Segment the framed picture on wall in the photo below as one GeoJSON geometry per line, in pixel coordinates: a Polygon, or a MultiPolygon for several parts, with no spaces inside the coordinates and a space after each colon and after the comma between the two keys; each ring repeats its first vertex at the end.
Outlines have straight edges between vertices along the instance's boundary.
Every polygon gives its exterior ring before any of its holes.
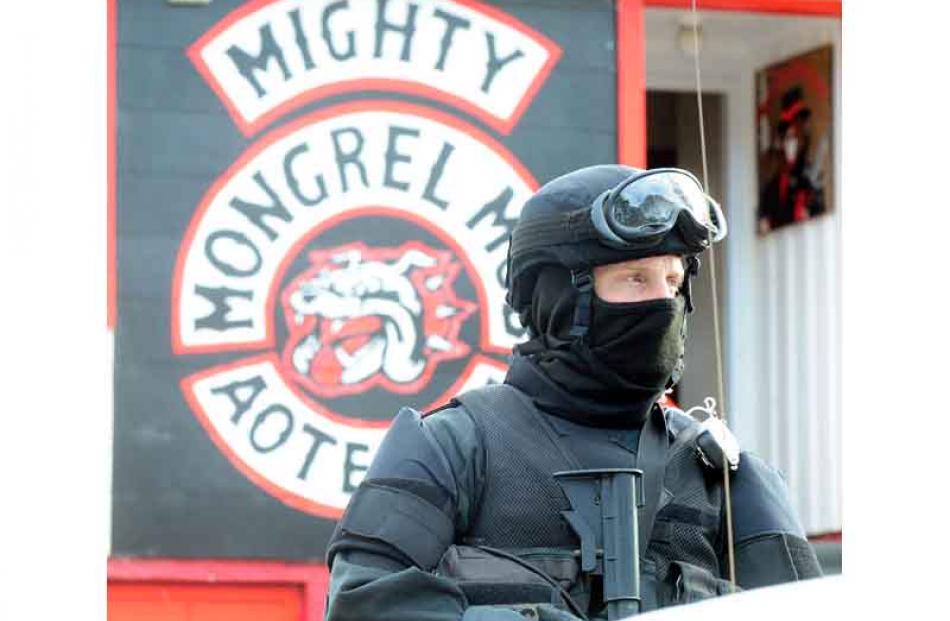
{"type": "Polygon", "coordinates": [[[760,235],[768,234],[772,230],[825,214],[832,210],[832,63],[832,48],[830,44],[764,68],[756,73],[759,202],[757,212],[757,227],[760,235]]]}

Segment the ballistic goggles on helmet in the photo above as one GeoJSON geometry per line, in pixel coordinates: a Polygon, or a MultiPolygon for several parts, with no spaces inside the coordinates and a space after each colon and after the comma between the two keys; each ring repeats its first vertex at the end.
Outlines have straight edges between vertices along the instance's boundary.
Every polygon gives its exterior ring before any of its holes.
{"type": "Polygon", "coordinates": [[[726,223],[719,204],[704,192],[698,179],[688,171],[672,168],[662,168],[651,170],[632,176],[597,198],[591,208],[591,220],[603,243],[614,248],[644,248],[656,245],[677,225],[687,244],[704,247],[723,239],[726,234],[726,223]]]}
{"type": "Polygon", "coordinates": [[[539,218],[520,223],[513,233],[510,250],[512,259],[522,255],[548,251],[554,246],[594,241],[610,248],[648,253],[651,248],[659,246],[675,228],[689,253],[697,254],[724,238],[727,232],[725,217],[718,203],[704,192],[698,179],[687,171],[674,168],[660,168],[637,173],[596,198],[591,206],[549,218],[539,218]]]}

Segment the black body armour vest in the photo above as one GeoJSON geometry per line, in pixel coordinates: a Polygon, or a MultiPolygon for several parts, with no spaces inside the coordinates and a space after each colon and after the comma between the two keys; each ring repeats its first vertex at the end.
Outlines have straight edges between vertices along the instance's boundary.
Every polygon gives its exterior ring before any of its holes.
{"type": "MultiPolygon", "coordinates": [[[[584,450],[583,455],[596,455],[596,463],[581,462],[575,450],[561,439],[546,415],[537,410],[529,398],[513,387],[501,383],[458,396],[457,400],[473,416],[485,449],[485,481],[480,489],[468,532],[456,534],[457,546],[482,546],[515,556],[553,577],[582,608],[588,608],[596,594],[591,577],[580,575],[575,553],[580,542],[560,513],[572,507],[551,474],[558,471],[610,467],[644,467],[633,453],[607,438],[607,431],[583,441],[597,442],[596,450],[584,450]]],[[[675,436],[665,453],[665,468],[652,476],[657,483],[652,506],[648,488],[646,508],[640,514],[641,529],[650,522],[654,523],[648,538],[641,533],[641,565],[643,610],[702,599],[729,592],[729,583],[721,578],[720,562],[722,511],[721,473],[711,471],[698,462],[694,442],[699,424],[680,412],[669,411],[663,423],[675,436]]],[[[465,568],[452,567],[446,572],[464,576],[465,568]]],[[[456,550],[450,564],[465,564],[456,550]]]]}

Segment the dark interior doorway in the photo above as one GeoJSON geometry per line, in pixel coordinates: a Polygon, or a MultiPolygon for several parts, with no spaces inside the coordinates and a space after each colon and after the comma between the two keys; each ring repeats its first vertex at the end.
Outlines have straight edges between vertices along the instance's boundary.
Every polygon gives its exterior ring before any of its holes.
{"type": "MultiPolygon", "coordinates": [[[[700,140],[698,107],[696,93],[657,91],[648,91],[647,99],[648,168],[671,166],[689,170],[702,180],[703,174],[700,140]]],[[[674,389],[673,398],[683,409],[702,404],[706,396],[716,396],[716,354],[712,306],[711,273],[708,252],[702,260],[703,264],[693,288],[696,311],[689,318],[685,375],[679,385],[674,389]]],[[[703,95],[703,122],[706,138],[709,193],[721,203],[728,216],[727,198],[723,194],[723,166],[726,150],[723,118],[724,95],[708,93],[703,95]]],[[[729,359],[724,336],[724,300],[726,288],[725,258],[729,237],[716,247],[716,275],[723,363],[729,359]]]]}

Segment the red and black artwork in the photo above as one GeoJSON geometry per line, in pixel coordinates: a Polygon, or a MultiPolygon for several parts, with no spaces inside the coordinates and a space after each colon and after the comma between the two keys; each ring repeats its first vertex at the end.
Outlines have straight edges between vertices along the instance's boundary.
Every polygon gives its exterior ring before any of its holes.
{"type": "Polygon", "coordinates": [[[765,68],[757,73],[757,112],[759,195],[757,226],[759,234],[764,235],[775,229],[816,217],[832,211],[832,153],[831,46],[826,46],[765,68]]]}

